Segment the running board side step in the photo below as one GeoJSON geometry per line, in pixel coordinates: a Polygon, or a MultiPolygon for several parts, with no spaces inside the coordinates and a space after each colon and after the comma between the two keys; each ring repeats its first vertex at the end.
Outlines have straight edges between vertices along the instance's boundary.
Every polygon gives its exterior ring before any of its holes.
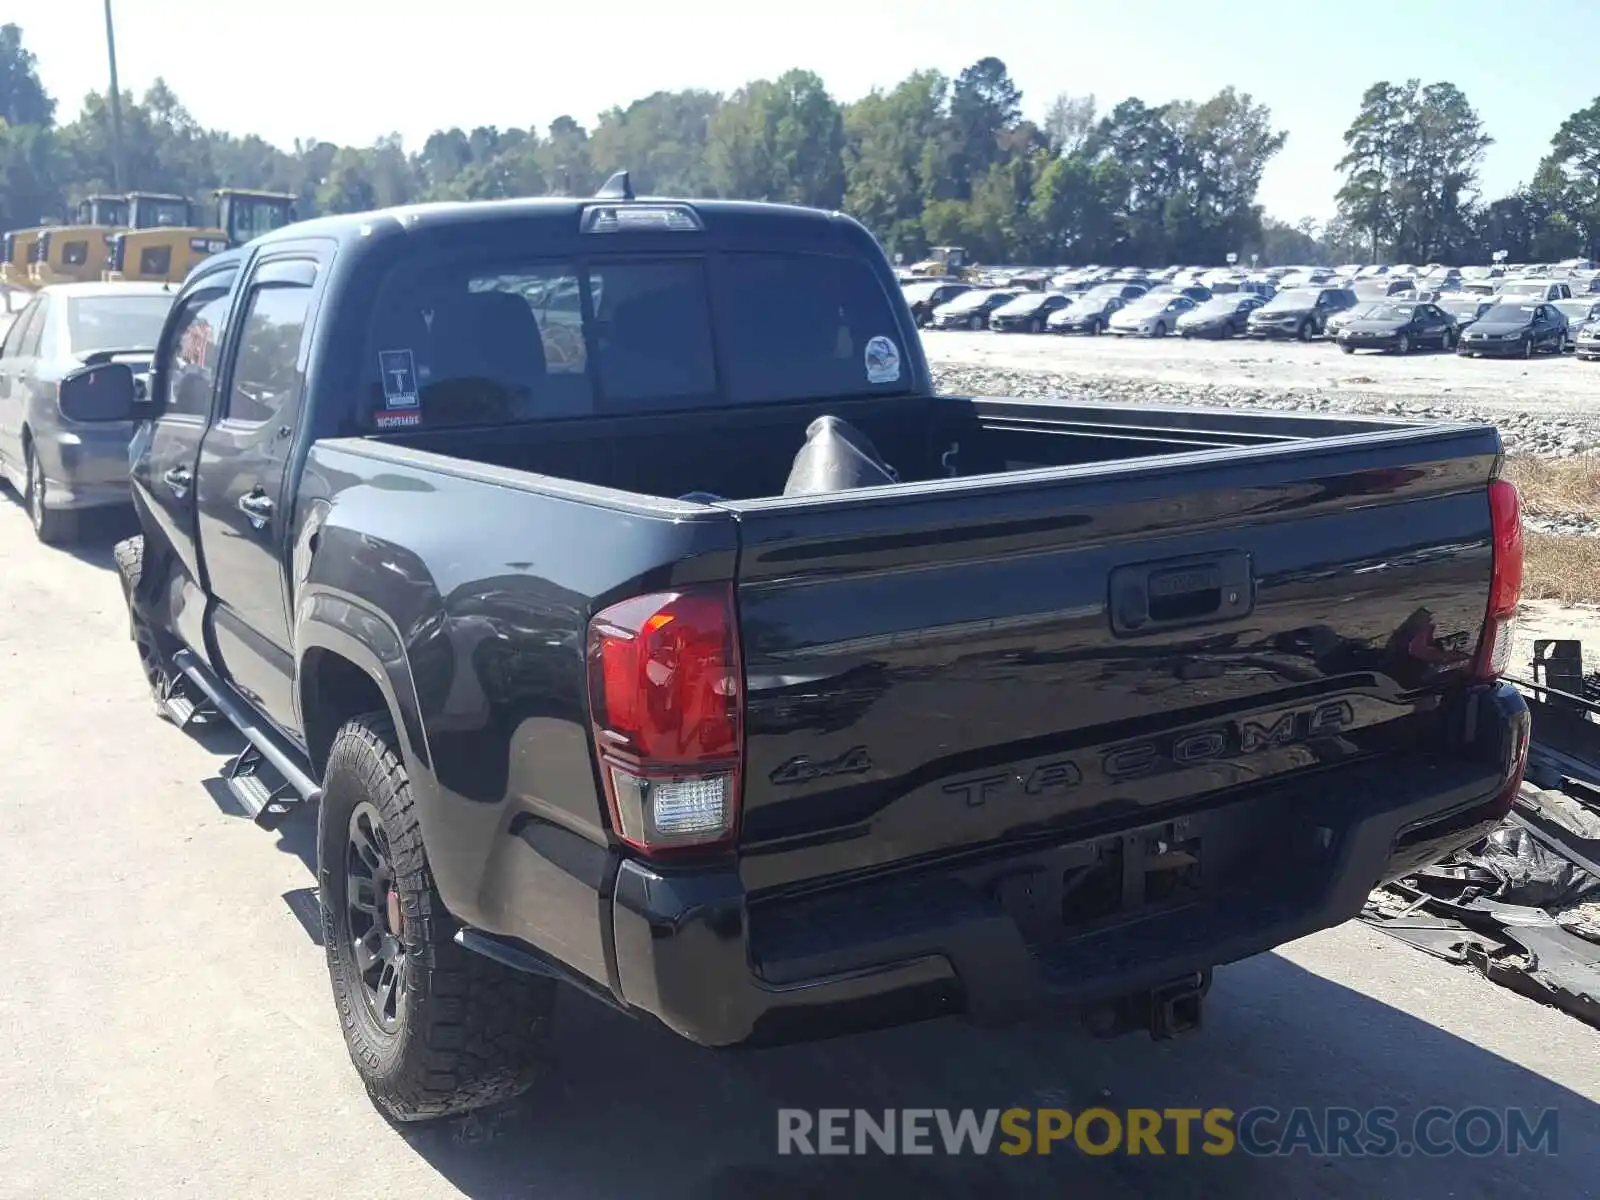
{"type": "Polygon", "coordinates": [[[176,682],[199,693],[198,697],[182,696],[180,700],[190,708],[181,721],[171,696],[179,693],[175,686],[166,700],[169,712],[183,729],[198,714],[222,716],[245,738],[247,745],[223,767],[222,777],[232,796],[260,828],[275,829],[304,804],[321,799],[321,788],[307,772],[297,751],[280,734],[263,724],[228,685],[219,680],[189,650],[181,650],[173,658],[176,682]]]}

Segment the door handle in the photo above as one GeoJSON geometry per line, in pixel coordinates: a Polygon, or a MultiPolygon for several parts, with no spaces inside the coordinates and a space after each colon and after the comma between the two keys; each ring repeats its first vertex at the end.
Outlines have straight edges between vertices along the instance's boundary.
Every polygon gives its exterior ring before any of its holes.
{"type": "Polygon", "coordinates": [[[1254,604],[1253,566],[1248,553],[1234,551],[1212,556],[1198,556],[1119,567],[1110,573],[1110,616],[1114,635],[1129,636],[1145,632],[1231,620],[1248,615],[1254,604]]]}
{"type": "Polygon", "coordinates": [[[162,476],[163,481],[176,497],[181,499],[186,496],[192,483],[192,473],[186,468],[180,466],[169,469],[162,476]]]}
{"type": "Polygon", "coordinates": [[[270,498],[258,488],[240,497],[238,507],[246,516],[253,528],[259,531],[265,529],[273,513],[274,505],[270,498]]]}

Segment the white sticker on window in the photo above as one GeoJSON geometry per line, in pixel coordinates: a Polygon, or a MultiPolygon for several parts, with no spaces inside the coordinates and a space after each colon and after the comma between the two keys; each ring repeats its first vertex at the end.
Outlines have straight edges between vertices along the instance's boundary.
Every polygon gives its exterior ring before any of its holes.
{"type": "Polygon", "coordinates": [[[419,403],[417,373],[413,355],[410,349],[380,351],[379,356],[385,405],[388,410],[418,409],[419,403]]]}
{"type": "Polygon", "coordinates": [[[373,417],[375,426],[380,429],[411,427],[421,426],[421,413],[415,410],[403,411],[384,411],[375,413],[373,417]]]}
{"type": "Polygon", "coordinates": [[[892,339],[882,336],[875,336],[868,341],[865,348],[865,368],[868,381],[874,384],[897,382],[900,378],[900,356],[896,345],[892,339]]]}

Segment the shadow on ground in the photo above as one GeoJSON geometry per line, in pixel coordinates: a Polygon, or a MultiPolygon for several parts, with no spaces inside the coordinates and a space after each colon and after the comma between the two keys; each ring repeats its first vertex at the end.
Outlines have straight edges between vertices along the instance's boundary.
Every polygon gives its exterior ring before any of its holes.
{"type": "Polygon", "coordinates": [[[491,1115],[401,1134],[454,1185],[473,1198],[552,1195],[680,1197],[684,1200],[827,1200],[887,1196],[1003,1198],[1028,1196],[1123,1197],[1443,1196],[1586,1195],[1600,1163],[1594,1139],[1580,1136],[1600,1119],[1591,1101],[1449,1033],[1270,954],[1218,972],[1203,1034],[1174,1044],[1132,1038],[1106,1043],[1063,1031],[984,1032],[950,1020],[797,1048],[739,1053],[707,1052],[566,993],[546,1084],[521,1101],[491,1115]],[[1562,1136],[1559,1156],[1333,1158],[1087,1156],[1067,1144],[1048,1157],[784,1158],[776,1153],[778,1108],[1088,1107],[1098,1103],[1113,1108],[1350,1106],[1393,1106],[1405,1117],[1431,1105],[1557,1108],[1562,1136]]]}
{"type": "MultiPolygon", "coordinates": [[[[86,510],[78,513],[71,538],[53,548],[94,566],[108,571],[116,569],[112,551],[116,543],[139,532],[137,519],[131,507],[86,510]]],[[[8,501],[22,508],[21,498],[8,488],[0,487],[0,502],[8,501]]]]}

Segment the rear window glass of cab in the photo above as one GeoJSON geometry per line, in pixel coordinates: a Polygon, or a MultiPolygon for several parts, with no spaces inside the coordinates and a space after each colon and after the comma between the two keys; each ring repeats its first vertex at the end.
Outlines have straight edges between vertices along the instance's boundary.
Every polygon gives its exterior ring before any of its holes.
{"type": "Polygon", "coordinates": [[[358,424],[367,431],[529,421],[822,398],[903,394],[912,389],[911,364],[894,305],[873,270],[860,260],[824,254],[755,251],[654,257],[593,257],[580,261],[423,257],[399,264],[380,287],[364,361],[358,424]]]}

